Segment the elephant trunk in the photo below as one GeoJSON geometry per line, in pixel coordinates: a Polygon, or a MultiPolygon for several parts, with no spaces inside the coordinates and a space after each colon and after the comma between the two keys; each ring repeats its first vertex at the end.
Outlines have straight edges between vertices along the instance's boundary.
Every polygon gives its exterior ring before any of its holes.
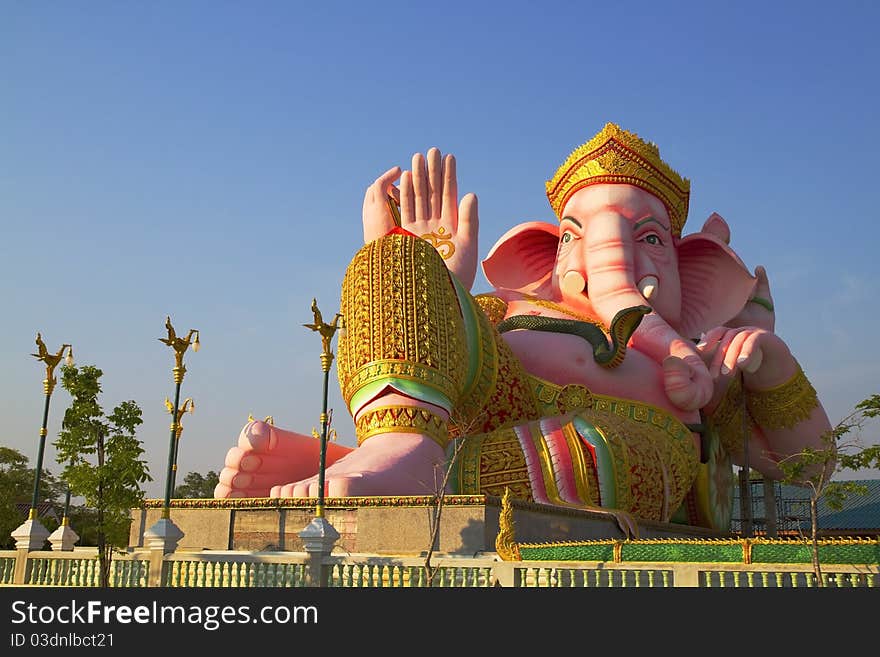
{"type": "MultiPolygon", "coordinates": [[[[587,292],[591,305],[604,323],[609,326],[617,313],[622,309],[646,304],[646,300],[639,290],[635,276],[635,249],[630,224],[624,217],[617,215],[589,222],[584,233],[587,282],[587,292]]],[[[711,398],[713,386],[706,366],[690,341],[685,339],[662,317],[654,311],[645,316],[631,338],[632,347],[663,364],[665,390],[671,402],[683,410],[695,410],[705,405],[711,398]]]]}

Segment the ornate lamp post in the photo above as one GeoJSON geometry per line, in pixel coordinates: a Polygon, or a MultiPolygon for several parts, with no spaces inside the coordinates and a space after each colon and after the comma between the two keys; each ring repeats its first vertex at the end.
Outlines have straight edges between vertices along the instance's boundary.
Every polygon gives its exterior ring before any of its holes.
{"type": "Polygon", "coordinates": [[[175,384],[175,393],[173,406],[167,405],[172,418],[163,510],[160,520],[145,532],[145,538],[151,549],[161,549],[166,552],[173,552],[184,533],[170,520],[170,502],[174,481],[174,472],[176,468],[177,444],[181,429],[179,422],[181,414],[180,395],[181,387],[186,371],[183,361],[184,355],[191,345],[196,352],[199,348],[199,330],[190,329],[186,338],[177,337],[169,316],[165,324],[168,333],[167,337],[158,339],[175,351],[175,366],[172,371],[175,384]]]}
{"type": "Polygon", "coordinates": [[[195,353],[199,350],[199,331],[191,328],[185,338],[177,337],[169,316],[166,320],[167,338],[158,339],[173,349],[175,353],[175,366],[172,371],[175,384],[174,406],[169,408],[173,418],[171,428],[168,463],[166,477],[166,485],[163,509],[163,518],[170,518],[170,502],[176,465],[176,445],[179,434],[178,430],[180,417],[182,413],[180,409],[180,390],[186,371],[183,358],[191,344],[195,353]]]}
{"type": "Polygon", "coordinates": [[[43,382],[45,399],[42,422],[39,434],[39,444],[35,470],[32,500],[27,521],[13,532],[12,536],[16,539],[16,543],[19,548],[25,547],[29,550],[41,549],[49,533],[38,520],[38,509],[40,484],[47,432],[47,426],[48,414],[51,396],[57,381],[54,375],[54,370],[64,356],[64,352],[67,351],[66,364],[73,365],[72,346],[64,343],[55,354],[50,353],[38,332],[36,338],[38,353],[31,354],[46,365],[46,377],[43,382]]]}
{"type": "MultiPolygon", "coordinates": [[[[313,323],[302,325],[319,333],[322,341],[322,352],[320,356],[323,374],[323,403],[321,416],[320,455],[318,478],[318,499],[315,517],[312,521],[299,535],[302,539],[306,550],[313,558],[318,559],[322,555],[330,553],[334,544],[339,537],[338,531],[324,518],[326,453],[330,418],[327,410],[329,373],[334,357],[331,348],[331,341],[337,330],[342,328],[342,315],[337,312],[331,324],[325,322],[314,298],[311,307],[314,317],[313,323]]],[[[323,582],[316,581],[311,584],[319,587],[323,582]]]]}
{"type": "MultiPolygon", "coordinates": [[[[188,412],[193,413],[195,408],[193,400],[188,397],[183,402],[177,412],[172,424],[172,428],[176,433],[174,444],[174,451],[171,480],[171,487],[172,495],[176,485],[177,463],[180,440],[183,428],[181,424],[181,419],[184,413],[188,412]]],[[[174,414],[174,408],[167,397],[165,403],[167,409],[170,414],[174,414]]]]}
{"type": "Polygon", "coordinates": [[[341,326],[339,321],[343,318],[340,313],[336,313],[333,322],[329,324],[325,323],[319,310],[315,298],[311,307],[314,317],[313,324],[304,324],[303,326],[320,333],[322,341],[322,351],[320,358],[324,375],[323,380],[323,392],[322,411],[320,417],[321,422],[319,475],[318,490],[318,503],[316,507],[316,517],[324,517],[324,497],[326,458],[326,452],[328,436],[329,418],[327,409],[329,373],[334,357],[331,348],[331,342],[334,335],[341,326]]]}
{"type": "Polygon", "coordinates": [[[47,432],[47,421],[51,395],[57,382],[54,376],[54,370],[62,358],[66,348],[68,353],[64,364],[73,365],[72,346],[64,343],[55,355],[49,353],[39,333],[37,333],[36,342],[38,349],[38,353],[32,355],[46,364],[46,378],[43,382],[45,401],[41,428],[40,433],[38,453],[35,472],[32,502],[29,514],[29,519],[36,519],[42,466],[47,432]]]}

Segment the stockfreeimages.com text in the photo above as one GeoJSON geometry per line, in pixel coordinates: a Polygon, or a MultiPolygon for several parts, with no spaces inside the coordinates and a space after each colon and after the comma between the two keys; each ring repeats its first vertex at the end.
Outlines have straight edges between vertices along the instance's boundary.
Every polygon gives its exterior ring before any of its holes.
{"type": "Polygon", "coordinates": [[[205,630],[213,631],[224,625],[255,623],[272,624],[318,624],[318,609],[314,606],[266,605],[255,611],[248,605],[237,606],[227,605],[176,605],[160,604],[156,601],[142,605],[108,605],[99,600],[80,602],[73,600],[67,603],[36,604],[18,599],[12,603],[12,624],[93,624],[97,623],[112,624],[162,624],[201,625],[205,630]]]}

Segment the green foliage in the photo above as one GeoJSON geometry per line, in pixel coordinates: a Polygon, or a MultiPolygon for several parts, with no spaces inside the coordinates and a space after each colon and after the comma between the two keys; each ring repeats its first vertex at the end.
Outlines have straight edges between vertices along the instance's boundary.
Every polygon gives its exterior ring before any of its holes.
{"type": "Polygon", "coordinates": [[[806,449],[783,460],[778,464],[784,475],[782,482],[792,484],[803,484],[810,488],[811,539],[814,571],[818,586],[824,586],[819,559],[818,534],[818,501],[821,497],[829,508],[840,511],[849,495],[864,494],[868,491],[865,486],[852,481],[836,481],[831,478],[834,473],[846,470],[856,471],[871,468],[880,468],[880,445],[864,447],[859,439],[859,435],[867,420],[880,417],[880,395],[875,394],[856,405],[852,413],[822,436],[823,447],[806,449]],[[852,432],[856,433],[856,439],[848,441],[842,439],[852,432]]]}
{"type": "Polygon", "coordinates": [[[836,472],[880,468],[880,445],[864,447],[859,439],[844,441],[844,437],[854,432],[859,433],[869,419],[880,417],[880,395],[875,394],[856,405],[854,411],[835,426],[823,438],[823,448],[808,448],[780,462],[779,466],[785,475],[783,483],[806,483],[812,490],[812,494],[815,499],[822,497],[830,509],[839,510],[850,495],[867,493],[867,488],[857,482],[832,480],[831,475],[836,472]]]}
{"type": "Polygon", "coordinates": [[[82,505],[72,505],[69,510],[70,525],[75,530],[79,537],[77,544],[81,546],[94,546],[98,544],[98,516],[97,511],[86,506],[82,505]]]}
{"type": "MultiPolygon", "coordinates": [[[[27,510],[22,511],[18,508],[17,503],[27,504],[28,510],[32,501],[34,480],[34,469],[28,467],[28,458],[17,450],[8,447],[0,446],[0,549],[13,549],[15,541],[11,537],[11,533],[27,519],[27,510]]],[[[49,502],[60,506],[58,500],[64,496],[66,486],[47,470],[43,468],[38,502],[49,502]]],[[[49,519],[40,519],[44,526],[51,531],[58,523],[49,519]]]]}
{"type": "Polygon", "coordinates": [[[146,462],[141,458],[144,451],[135,431],[142,422],[141,411],[135,401],[124,401],[114,408],[113,412],[106,416],[98,401],[101,391],[100,378],[104,373],[94,366],[63,366],[62,371],[62,385],[72,396],[72,403],[65,412],[59,437],[55,442],[58,462],[66,464],[62,475],[70,487],[72,494],[85,500],[85,506],[95,511],[95,528],[102,567],[102,583],[106,582],[112,548],[127,548],[130,522],[130,509],[140,505],[145,497],[141,484],[151,480],[146,462]]]}
{"type": "Polygon", "coordinates": [[[199,473],[193,472],[188,473],[184,478],[183,484],[176,486],[173,493],[173,498],[213,498],[214,494],[214,489],[219,481],[219,476],[217,472],[213,471],[210,471],[204,476],[199,473]]]}

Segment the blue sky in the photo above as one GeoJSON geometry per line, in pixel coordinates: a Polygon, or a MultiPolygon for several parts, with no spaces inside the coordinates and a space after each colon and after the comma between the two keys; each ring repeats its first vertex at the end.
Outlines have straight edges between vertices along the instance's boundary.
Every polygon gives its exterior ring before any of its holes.
{"type": "MultiPolygon", "coordinates": [[[[569,153],[611,120],[658,144],[664,159],[693,183],[687,235],[715,210],[731,223],[733,245],[749,267],[766,266],[778,312],[777,326],[810,377],[834,423],[879,388],[874,333],[880,319],[872,288],[878,278],[876,172],[880,8],[872,2],[531,3],[155,2],[0,2],[0,288],[4,308],[0,325],[0,442],[36,459],[44,369],[31,355],[38,330],[51,350],[71,342],[78,362],[103,369],[104,408],[132,398],[144,409],[141,437],[154,481],[147,489],[150,496],[163,495],[170,423],[163,399],[173,396],[173,352],[159,341],[168,314],[179,333],[199,328],[202,350],[187,354],[182,396],[195,399],[196,413],[184,417],[179,472],[218,470],[248,416],[273,415],[277,425],[310,434],[321,411],[320,339],[306,328],[313,296],[327,316],[336,311],[344,266],[362,242],[360,213],[364,190],[382,171],[434,146],[457,155],[460,191],[479,195],[481,255],[510,227],[525,220],[553,220],[543,185],[569,153]]],[[[58,472],[52,446],[70,398],[60,385],[52,397],[45,465],[58,472]]],[[[354,444],[352,425],[339,396],[333,369],[329,397],[341,443],[354,444]]],[[[488,289],[480,273],[475,289],[488,289]]]]}

